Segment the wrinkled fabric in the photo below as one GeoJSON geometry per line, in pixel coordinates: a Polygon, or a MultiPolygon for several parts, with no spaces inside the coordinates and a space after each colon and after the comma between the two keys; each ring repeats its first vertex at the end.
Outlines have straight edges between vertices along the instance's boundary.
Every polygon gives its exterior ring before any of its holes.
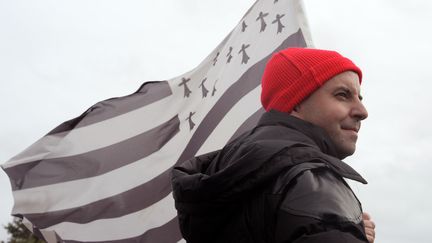
{"type": "Polygon", "coordinates": [[[367,183],[356,171],[342,161],[338,159],[333,145],[323,130],[311,124],[284,113],[271,111],[263,114],[257,126],[230,143],[221,150],[213,152],[193,158],[174,168],[172,172],[172,187],[182,235],[189,243],[226,242],[335,242],[367,242],[361,219],[362,209],[359,201],[343,178],[367,183]]]}

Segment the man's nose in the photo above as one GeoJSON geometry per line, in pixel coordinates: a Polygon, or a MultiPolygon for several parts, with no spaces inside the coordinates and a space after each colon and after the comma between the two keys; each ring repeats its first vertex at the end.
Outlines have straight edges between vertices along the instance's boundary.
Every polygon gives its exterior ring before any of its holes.
{"type": "Polygon", "coordinates": [[[363,120],[367,118],[368,116],[368,112],[364,105],[361,101],[362,100],[357,100],[359,101],[356,101],[354,106],[351,111],[351,116],[355,117],[358,120],[363,120]]]}

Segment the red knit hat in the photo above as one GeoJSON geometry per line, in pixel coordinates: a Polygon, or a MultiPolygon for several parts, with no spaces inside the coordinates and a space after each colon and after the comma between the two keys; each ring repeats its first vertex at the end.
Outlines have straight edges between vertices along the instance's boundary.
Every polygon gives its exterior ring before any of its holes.
{"type": "Polygon", "coordinates": [[[326,82],[336,75],[346,71],[353,71],[357,73],[361,84],[362,74],[360,69],[350,60],[333,51],[305,48],[288,48],[273,55],[267,64],[262,79],[262,84],[261,103],[267,112],[272,109],[283,112],[291,112],[293,108],[326,82]]]}

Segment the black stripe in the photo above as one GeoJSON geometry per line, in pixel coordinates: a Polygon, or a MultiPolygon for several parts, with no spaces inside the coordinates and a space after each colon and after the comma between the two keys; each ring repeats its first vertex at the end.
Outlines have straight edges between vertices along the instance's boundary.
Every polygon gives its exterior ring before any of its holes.
{"type": "MultiPolygon", "coordinates": [[[[159,227],[151,229],[147,231],[141,235],[136,237],[118,240],[106,241],[102,242],[109,243],[128,243],[132,242],[149,243],[175,243],[182,239],[181,233],[180,233],[178,225],[178,221],[177,216],[165,224],[159,227]]],[[[83,243],[80,241],[67,240],[63,242],[70,243],[83,243]]],[[[87,243],[98,243],[102,241],[95,242],[85,241],[87,243]]]]}
{"type": "MultiPolygon", "coordinates": [[[[159,201],[168,195],[171,191],[170,175],[172,167],[148,182],[137,187],[114,196],[76,208],[40,214],[26,214],[25,216],[39,227],[44,228],[63,222],[87,223],[95,219],[113,218],[132,213],[143,209],[159,201]]],[[[247,72],[243,74],[239,81],[232,85],[218,101],[199,126],[176,163],[181,163],[187,159],[193,157],[210,134],[224,116],[241,98],[259,85],[263,70],[267,61],[272,56],[270,55],[265,58],[250,68],[247,72]]],[[[275,51],[284,49],[290,46],[306,46],[301,30],[299,30],[284,41],[275,51]]],[[[244,125],[241,129],[247,129],[244,125]]]]}
{"type": "Polygon", "coordinates": [[[156,203],[166,196],[171,192],[170,173],[171,168],[148,182],[129,190],[108,198],[99,200],[83,206],[68,209],[45,213],[25,214],[24,216],[32,222],[39,228],[45,228],[63,222],[71,222],[83,224],[88,223],[96,219],[114,218],[136,212],[156,203]]]}
{"type": "Polygon", "coordinates": [[[148,131],[118,143],[82,154],[67,157],[48,159],[27,163],[4,169],[10,179],[13,190],[17,190],[59,183],[79,179],[87,178],[103,174],[134,162],[147,156],[157,151],[179,132],[180,119],[176,116],[163,124],[148,131]]]}
{"type": "Polygon", "coordinates": [[[173,93],[172,92],[167,81],[152,81],[146,82],[134,93],[123,97],[112,98],[99,102],[92,106],[83,113],[80,116],[65,122],[61,124],[48,133],[47,135],[69,131],[75,128],[83,127],[92,124],[106,120],[126,113],[145,106],[169,96],[173,93]]]}

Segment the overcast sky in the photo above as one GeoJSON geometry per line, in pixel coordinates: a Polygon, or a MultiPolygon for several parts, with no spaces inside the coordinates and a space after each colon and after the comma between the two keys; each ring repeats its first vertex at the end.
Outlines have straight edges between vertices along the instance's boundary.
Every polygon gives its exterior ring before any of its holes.
{"type": "MultiPolygon", "coordinates": [[[[73,1],[51,0],[26,1],[0,0],[0,109],[2,116],[0,122],[0,164],[20,152],[57,125],[78,115],[98,101],[134,92],[144,81],[169,79],[191,70],[210,53],[238,22],[255,0],[168,0],[164,1],[112,0],[77,0],[73,1]]],[[[432,63],[430,59],[432,55],[432,2],[428,0],[364,0],[360,1],[348,0],[304,0],[305,7],[314,43],[317,48],[336,50],[349,57],[362,68],[364,76],[362,87],[364,102],[369,111],[369,118],[363,123],[356,155],[346,160],[369,181],[369,185],[351,184],[362,202],[364,210],[370,212],[377,225],[377,243],[430,242],[431,194],[432,176],[432,128],[430,124],[432,117],[432,63]]],[[[9,216],[13,203],[9,182],[4,172],[0,170],[0,224],[5,224],[11,220],[9,216]]],[[[0,229],[0,240],[6,240],[6,233],[0,229]]]]}

